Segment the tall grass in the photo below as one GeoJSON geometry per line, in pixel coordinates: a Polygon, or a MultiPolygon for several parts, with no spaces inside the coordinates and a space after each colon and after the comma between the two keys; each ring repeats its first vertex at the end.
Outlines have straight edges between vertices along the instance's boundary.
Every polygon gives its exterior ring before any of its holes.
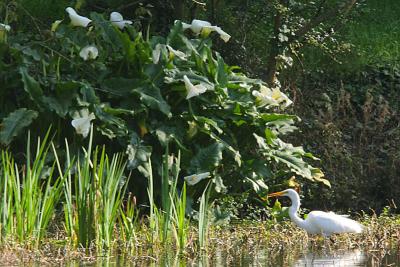
{"type": "MultiPolygon", "coordinates": [[[[148,242],[155,248],[173,245],[181,251],[186,248],[190,221],[186,215],[187,197],[186,182],[178,191],[178,183],[180,168],[180,153],[176,156],[170,155],[167,149],[163,157],[161,177],[161,205],[157,207],[154,192],[154,180],[151,159],[144,167],[148,174],[148,186],[147,190],[149,199],[148,232],[145,224],[138,224],[139,213],[134,196],[130,194],[124,203],[124,198],[128,178],[124,174],[126,164],[121,155],[115,154],[109,158],[104,147],[92,149],[93,130],[91,130],[88,146],[79,157],[71,157],[68,141],[65,141],[66,151],[65,164],[62,164],[54,145],[48,142],[49,132],[42,141],[38,138],[36,153],[31,157],[30,139],[28,135],[25,165],[18,166],[9,152],[1,150],[0,179],[0,243],[6,240],[15,240],[22,243],[39,247],[54,216],[57,206],[62,203],[65,232],[71,246],[77,248],[104,250],[110,251],[119,239],[123,242],[123,248],[134,249],[138,246],[137,232],[148,233],[148,242]],[[48,156],[50,147],[52,147],[54,158],[48,156]]],[[[208,211],[209,183],[201,197],[198,228],[200,247],[205,248],[208,226],[208,211]]]]}
{"type": "MultiPolygon", "coordinates": [[[[84,155],[83,159],[78,159],[75,166],[75,172],[73,175],[71,168],[67,172],[67,181],[64,186],[65,206],[64,204],[65,224],[66,232],[74,245],[88,248],[95,245],[98,250],[107,249],[112,247],[112,242],[115,240],[114,235],[117,220],[120,216],[122,201],[125,192],[127,179],[124,175],[125,163],[119,154],[114,154],[111,160],[111,162],[105,152],[105,146],[101,149],[97,148],[92,152],[92,147],[93,131],[91,131],[87,150],[84,150],[84,155]],[[75,195],[71,194],[74,187],[75,195]]],[[[68,144],[66,141],[67,153],[67,161],[69,165],[73,161],[70,157],[68,144]]],[[[57,157],[58,166],[61,174],[61,164],[60,164],[57,157]]]]}
{"type": "Polygon", "coordinates": [[[49,133],[48,131],[42,143],[39,137],[36,152],[33,160],[31,157],[30,135],[28,133],[26,153],[26,164],[22,166],[17,165],[9,152],[1,151],[1,163],[2,171],[0,179],[0,184],[2,191],[0,197],[1,239],[15,238],[21,243],[29,245],[33,243],[34,247],[38,247],[54,214],[56,205],[58,204],[62,193],[63,184],[65,177],[54,175],[54,163],[48,168],[46,164],[47,156],[50,147],[48,141],[49,133]]]}
{"type": "Polygon", "coordinates": [[[167,145],[165,153],[163,157],[162,180],[162,191],[161,189],[162,197],[162,204],[163,212],[162,223],[163,227],[162,242],[167,243],[170,236],[173,225],[173,216],[172,212],[176,205],[175,201],[177,193],[177,182],[180,170],[180,152],[177,158],[169,155],[169,150],[167,145]]]}
{"type": "Polygon", "coordinates": [[[187,233],[189,229],[189,220],[186,215],[186,183],[183,184],[181,192],[179,193],[177,187],[180,169],[180,152],[176,158],[174,155],[169,155],[168,145],[163,158],[161,180],[161,209],[159,209],[155,203],[154,192],[154,178],[151,166],[151,159],[146,165],[146,170],[148,178],[148,190],[147,188],[150,209],[148,218],[151,235],[149,238],[154,245],[158,243],[165,247],[170,244],[175,244],[181,251],[185,248],[187,240],[187,233]]]}
{"type": "Polygon", "coordinates": [[[136,247],[138,243],[137,238],[138,220],[139,213],[136,207],[136,198],[130,193],[129,193],[126,204],[121,206],[119,223],[120,225],[120,234],[122,238],[122,242],[126,245],[124,246],[129,250],[127,251],[131,251],[136,247]]]}
{"type": "Polygon", "coordinates": [[[187,233],[189,229],[189,225],[190,221],[186,217],[186,183],[184,183],[182,189],[181,194],[176,196],[175,197],[175,201],[173,201],[174,205],[173,206],[173,214],[175,230],[175,234],[179,250],[183,250],[185,248],[187,241],[187,233]]]}
{"type": "Polygon", "coordinates": [[[210,186],[210,182],[209,182],[203,192],[200,200],[200,204],[198,218],[198,241],[200,249],[206,249],[207,239],[208,235],[209,221],[209,202],[210,186]]]}

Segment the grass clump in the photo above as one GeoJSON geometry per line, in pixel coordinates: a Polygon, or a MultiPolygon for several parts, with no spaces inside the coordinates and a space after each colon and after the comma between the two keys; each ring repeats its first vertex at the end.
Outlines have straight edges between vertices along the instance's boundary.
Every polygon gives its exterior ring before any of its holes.
{"type": "Polygon", "coordinates": [[[49,131],[42,142],[38,139],[36,152],[32,157],[31,152],[30,135],[28,135],[28,139],[26,151],[26,161],[25,165],[20,166],[16,164],[11,154],[6,151],[1,151],[1,162],[0,185],[1,189],[0,202],[0,216],[1,220],[0,225],[0,240],[15,239],[20,243],[34,246],[37,249],[46,233],[47,228],[54,214],[56,205],[58,204],[62,193],[63,184],[65,177],[56,175],[54,171],[55,162],[48,166],[47,163],[47,157],[50,147],[48,141],[49,131]]]}
{"type": "MultiPolygon", "coordinates": [[[[105,152],[105,147],[101,148],[96,148],[92,153],[92,145],[93,131],[91,131],[88,149],[84,151],[84,158],[76,162],[74,174],[73,175],[71,169],[67,169],[67,181],[64,188],[65,202],[64,208],[65,218],[65,226],[68,237],[74,246],[88,248],[94,244],[98,250],[112,247],[112,243],[115,241],[114,234],[116,222],[120,215],[122,202],[126,187],[125,187],[127,179],[124,174],[126,164],[119,154],[114,154],[111,161],[105,152]],[[72,194],[72,187],[75,191],[75,195],[72,194]]],[[[73,161],[68,152],[67,161],[70,165],[73,161]]],[[[124,215],[125,220],[131,215],[132,211],[128,209],[128,214],[124,215]]],[[[60,163],[57,158],[60,173],[62,173],[60,163]]],[[[66,141],[67,151],[69,151],[67,142],[66,141]]]]}

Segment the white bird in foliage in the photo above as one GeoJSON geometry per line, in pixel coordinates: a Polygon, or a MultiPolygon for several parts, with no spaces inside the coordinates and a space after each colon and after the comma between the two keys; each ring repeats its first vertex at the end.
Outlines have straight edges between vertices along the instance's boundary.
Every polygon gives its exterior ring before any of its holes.
{"type": "Polygon", "coordinates": [[[363,230],[363,226],[357,222],[346,217],[346,215],[339,215],[332,212],[314,211],[310,212],[305,220],[300,218],[297,213],[300,207],[300,198],[298,194],[294,189],[288,189],[283,191],[269,194],[268,197],[288,196],[293,204],[289,208],[289,215],[292,221],[299,227],[304,229],[307,233],[312,234],[321,234],[325,237],[329,237],[331,235],[335,233],[361,233],[363,230]]]}

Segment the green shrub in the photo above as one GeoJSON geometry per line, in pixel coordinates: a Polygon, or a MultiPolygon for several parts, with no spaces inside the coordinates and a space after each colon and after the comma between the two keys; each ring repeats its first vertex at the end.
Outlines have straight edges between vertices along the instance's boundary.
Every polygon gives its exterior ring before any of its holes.
{"type": "Polygon", "coordinates": [[[181,175],[210,172],[217,192],[239,192],[253,188],[257,191],[265,190],[268,183],[279,183],[295,174],[312,181],[325,182],[322,172],[307,163],[306,159],[317,159],[300,148],[284,142],[282,138],[296,129],[294,123],[299,120],[296,116],[282,113],[284,106],[290,104],[290,100],[276,88],[269,89],[261,80],[250,78],[243,74],[238,67],[227,65],[219,54],[211,49],[215,32],[203,31],[198,37],[188,30],[184,31],[182,22],[177,21],[167,36],[144,36],[130,25],[122,30],[112,25],[104,15],[92,12],[90,16],[92,21],[88,28],[68,26],[69,18],[57,26],[45,40],[28,32],[9,31],[7,41],[0,44],[0,93],[2,100],[0,117],[4,121],[0,133],[2,145],[9,146],[13,141],[13,148],[18,149],[18,138],[26,127],[39,133],[52,124],[57,130],[56,140],[75,138],[70,148],[78,148],[89,131],[89,122],[93,121],[96,134],[95,143],[106,143],[117,151],[126,151],[129,157],[128,168],[135,169],[148,161],[150,156],[160,178],[163,149],[169,144],[171,153],[181,152],[181,175]],[[99,56],[86,60],[81,57],[82,50],[89,45],[95,45],[99,56]],[[191,86],[203,91],[188,100],[188,89],[191,86]],[[263,95],[271,99],[267,101],[260,99],[263,95]],[[6,101],[12,98],[17,101],[6,101]]]}

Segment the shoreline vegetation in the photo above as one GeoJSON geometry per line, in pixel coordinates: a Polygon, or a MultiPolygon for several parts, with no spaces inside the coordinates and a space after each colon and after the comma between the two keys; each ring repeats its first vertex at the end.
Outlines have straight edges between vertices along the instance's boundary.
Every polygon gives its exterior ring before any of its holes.
{"type": "Polygon", "coordinates": [[[126,263],[141,263],[145,264],[158,263],[168,260],[192,263],[202,260],[209,262],[214,262],[222,258],[227,260],[262,252],[269,257],[272,262],[278,260],[292,260],[307,251],[364,251],[373,255],[378,261],[391,251],[397,251],[399,247],[398,238],[400,234],[400,216],[383,215],[379,216],[364,216],[361,221],[366,227],[365,231],[361,234],[348,234],[334,235],[332,240],[325,240],[320,236],[308,236],[305,232],[288,222],[267,226],[267,222],[252,222],[242,221],[236,224],[210,227],[207,246],[203,249],[199,249],[197,243],[197,230],[193,227],[186,233],[191,239],[183,251],[173,244],[166,245],[151,243],[147,238],[153,234],[144,223],[142,229],[137,232],[137,239],[134,247],[127,247],[123,240],[117,239],[121,236],[116,233],[111,250],[97,251],[93,246],[89,248],[73,248],[68,245],[69,241],[64,232],[49,233],[49,237],[45,238],[39,248],[34,248],[28,243],[22,244],[14,240],[4,240],[0,246],[0,263],[7,265],[34,264],[45,264],[90,263],[94,264],[107,260],[118,258],[126,263]]]}
{"type": "Polygon", "coordinates": [[[218,253],[231,257],[245,251],[257,251],[264,250],[272,255],[281,255],[287,251],[298,253],[307,249],[347,249],[382,250],[398,248],[398,238],[400,234],[400,216],[390,214],[390,208],[385,209],[381,215],[370,216],[364,213],[361,217],[361,221],[366,227],[362,234],[347,234],[334,236],[334,241],[325,240],[321,237],[307,237],[307,234],[287,221],[278,222],[273,217],[264,221],[238,220],[230,223],[218,224],[214,223],[212,204],[209,198],[210,182],[205,188],[200,200],[199,210],[195,216],[189,217],[185,214],[186,205],[186,181],[178,191],[179,155],[171,161],[167,150],[164,156],[162,180],[167,182],[162,185],[161,196],[163,205],[158,208],[155,202],[151,163],[148,164],[148,182],[149,212],[144,214],[140,213],[134,197],[126,191],[126,185],[129,178],[124,176],[125,163],[119,153],[109,158],[104,148],[92,148],[93,130],[90,131],[89,145],[84,151],[84,157],[80,159],[71,158],[68,153],[68,141],[66,147],[67,153],[66,166],[62,166],[58,158],[57,150],[49,140],[50,129],[43,140],[38,139],[36,152],[32,154],[29,134],[27,140],[26,165],[15,164],[11,154],[5,151],[1,152],[2,171],[1,175],[0,219],[0,262],[7,264],[46,263],[79,261],[93,263],[105,257],[122,257],[128,262],[159,262],[163,255],[172,253],[181,259],[194,260],[201,256],[214,260],[218,253]],[[54,160],[49,171],[42,170],[51,150],[54,160]],[[45,172],[48,179],[42,179],[45,172]]]}
{"type": "Polygon", "coordinates": [[[154,6],[140,0],[126,5],[121,1],[78,1],[72,9],[65,1],[7,0],[0,7],[0,265],[102,265],[117,260],[123,265],[183,265],[208,266],[212,262],[240,266],[240,260],[251,257],[250,262],[262,257],[262,265],[285,266],[309,252],[322,253],[358,250],[376,259],[378,267],[388,253],[400,258],[400,215],[396,205],[400,190],[398,179],[400,157],[398,145],[400,139],[399,102],[400,77],[398,39],[400,28],[397,17],[398,5],[392,0],[387,2],[346,0],[349,4],[345,12],[339,1],[302,2],[298,1],[255,1],[244,7],[242,1],[184,1],[154,1],[154,6]],[[260,197],[284,188],[300,188],[304,206],[300,216],[309,208],[351,213],[366,229],[360,234],[333,235],[332,240],[308,234],[288,221],[287,210],[279,201],[272,203],[260,197]],[[314,14],[327,10],[339,15],[321,23],[314,14]]]}

